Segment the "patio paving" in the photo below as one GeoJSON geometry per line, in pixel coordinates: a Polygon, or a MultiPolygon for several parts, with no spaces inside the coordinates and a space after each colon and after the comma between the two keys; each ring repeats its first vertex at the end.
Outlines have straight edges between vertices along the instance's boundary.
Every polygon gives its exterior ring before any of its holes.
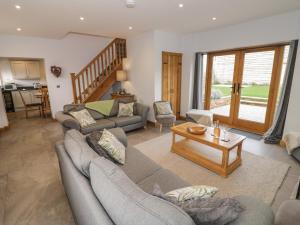
{"type": "MultiPolygon", "coordinates": [[[[265,119],[266,109],[266,107],[261,106],[257,106],[245,104],[241,104],[240,106],[239,113],[239,119],[243,119],[257,122],[262,123],[264,123],[265,119]]],[[[211,109],[211,111],[215,114],[221,115],[228,116],[230,108],[230,105],[227,105],[211,109]]]]}

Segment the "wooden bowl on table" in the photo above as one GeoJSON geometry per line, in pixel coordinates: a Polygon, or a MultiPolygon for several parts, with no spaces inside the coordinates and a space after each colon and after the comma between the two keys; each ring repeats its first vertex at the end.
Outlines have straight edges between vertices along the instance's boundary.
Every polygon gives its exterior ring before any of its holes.
{"type": "Polygon", "coordinates": [[[199,125],[200,126],[195,126],[189,127],[187,128],[187,132],[188,132],[195,135],[202,135],[207,131],[207,127],[199,125]]]}

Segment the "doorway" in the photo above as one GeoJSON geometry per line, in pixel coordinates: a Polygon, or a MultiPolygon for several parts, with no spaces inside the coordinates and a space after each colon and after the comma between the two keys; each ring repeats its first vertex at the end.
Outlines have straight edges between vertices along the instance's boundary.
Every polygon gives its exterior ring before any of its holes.
{"type": "Polygon", "coordinates": [[[180,108],[181,90],[181,86],[182,64],[182,53],[162,52],[162,100],[170,102],[172,106],[174,114],[175,114],[177,119],[181,118],[180,117],[180,108]]]}
{"type": "Polygon", "coordinates": [[[277,45],[275,46],[261,47],[209,53],[207,57],[207,66],[205,96],[205,109],[211,110],[214,114],[214,119],[232,126],[238,128],[258,133],[263,133],[267,131],[272,123],[277,103],[280,86],[283,76],[284,63],[287,57],[288,49],[287,45],[277,45]]]}

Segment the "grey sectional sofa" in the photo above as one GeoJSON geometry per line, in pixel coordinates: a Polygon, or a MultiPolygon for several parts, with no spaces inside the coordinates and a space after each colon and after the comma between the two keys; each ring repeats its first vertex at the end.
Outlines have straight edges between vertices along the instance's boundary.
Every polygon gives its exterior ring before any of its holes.
{"type": "Polygon", "coordinates": [[[118,111],[118,106],[119,100],[115,100],[115,102],[111,112],[109,116],[107,117],[93,110],[88,110],[93,118],[96,120],[96,124],[86,127],[81,127],[77,120],[76,120],[71,116],[67,113],[72,109],[76,108],[76,110],[84,109],[84,104],[77,105],[71,104],[65,105],[64,110],[56,113],[55,117],[57,121],[61,123],[64,131],[72,129],[80,130],[79,131],[84,134],[87,134],[97,130],[110,129],[110,128],[119,127],[123,128],[125,132],[145,127],[147,123],[147,118],[149,110],[149,107],[139,103],[135,103],[134,108],[134,116],[130,117],[117,117],[118,111]]]}
{"type": "MultiPolygon", "coordinates": [[[[63,185],[71,207],[75,220],[78,225],[101,225],[126,224],[118,222],[115,218],[115,209],[103,207],[109,202],[100,202],[93,191],[90,180],[79,171],[76,163],[71,160],[69,152],[93,151],[87,144],[83,135],[77,131],[71,130],[66,133],[65,138],[68,142],[61,141],[56,144],[56,149],[58,157],[63,185]],[[70,145],[70,141],[75,143],[70,145]]],[[[135,197],[140,201],[137,205],[149,204],[149,197],[143,198],[144,195],[151,196],[147,193],[152,193],[154,184],[159,184],[163,192],[167,192],[172,190],[191,185],[168,170],[163,168],[148,158],[132,146],[127,146],[127,138],[123,130],[119,128],[115,128],[110,131],[127,147],[126,152],[126,164],[118,167],[130,178],[130,189],[139,190],[134,193],[130,191],[130,196],[124,199],[120,197],[120,201],[116,199],[118,195],[113,193],[114,189],[107,189],[108,185],[101,183],[106,181],[101,179],[96,182],[91,183],[98,186],[96,188],[98,193],[103,191],[103,196],[113,196],[112,203],[117,205],[119,202],[129,201],[128,206],[135,197]]],[[[273,225],[274,219],[272,209],[260,200],[247,196],[237,196],[236,198],[247,208],[237,220],[227,225],[273,225]]],[[[173,221],[159,224],[172,225],[176,224],[181,225],[194,224],[187,214],[173,205],[165,206],[158,209],[155,207],[161,207],[161,204],[155,204],[156,199],[152,199],[150,207],[154,207],[153,211],[158,212],[158,216],[155,212],[152,216],[162,217],[167,221],[173,221]],[[175,216],[176,209],[179,212],[175,216]]],[[[127,225],[135,224],[144,225],[156,225],[149,218],[149,222],[140,212],[138,216],[134,210],[123,215],[128,219],[129,216],[135,222],[127,225]]],[[[107,163],[102,163],[102,170],[106,170],[105,165],[107,163]]],[[[101,160],[107,160],[98,156],[101,165],[101,160]]],[[[82,155],[80,154],[79,158],[82,159],[82,155]]],[[[90,165],[94,165],[92,160],[90,165]]],[[[110,170],[108,167],[106,172],[110,170]]]]}

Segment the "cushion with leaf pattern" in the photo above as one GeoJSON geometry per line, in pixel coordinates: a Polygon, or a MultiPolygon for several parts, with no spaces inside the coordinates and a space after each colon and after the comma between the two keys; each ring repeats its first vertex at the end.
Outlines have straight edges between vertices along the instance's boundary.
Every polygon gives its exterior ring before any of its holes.
{"type": "Polygon", "coordinates": [[[119,106],[118,117],[128,117],[133,116],[133,109],[134,103],[132,102],[130,103],[119,103],[119,106]]]}
{"type": "Polygon", "coordinates": [[[171,108],[171,106],[169,102],[157,102],[155,103],[157,110],[158,114],[160,115],[164,115],[173,114],[173,112],[171,108]]]}
{"type": "Polygon", "coordinates": [[[84,110],[70,112],[68,113],[72,116],[80,123],[81,127],[86,127],[92,124],[95,124],[96,122],[92,116],[90,114],[87,109],[82,109],[84,110]]]}
{"type": "Polygon", "coordinates": [[[111,157],[117,162],[124,165],[125,163],[125,146],[110,132],[108,130],[104,129],[101,137],[98,143],[108,154],[111,157]]]}
{"type": "Polygon", "coordinates": [[[176,198],[178,202],[182,202],[195,198],[206,198],[214,196],[218,191],[219,190],[215,187],[208,186],[204,185],[200,185],[196,186],[192,186],[178,189],[166,193],[167,196],[176,198]]]}

